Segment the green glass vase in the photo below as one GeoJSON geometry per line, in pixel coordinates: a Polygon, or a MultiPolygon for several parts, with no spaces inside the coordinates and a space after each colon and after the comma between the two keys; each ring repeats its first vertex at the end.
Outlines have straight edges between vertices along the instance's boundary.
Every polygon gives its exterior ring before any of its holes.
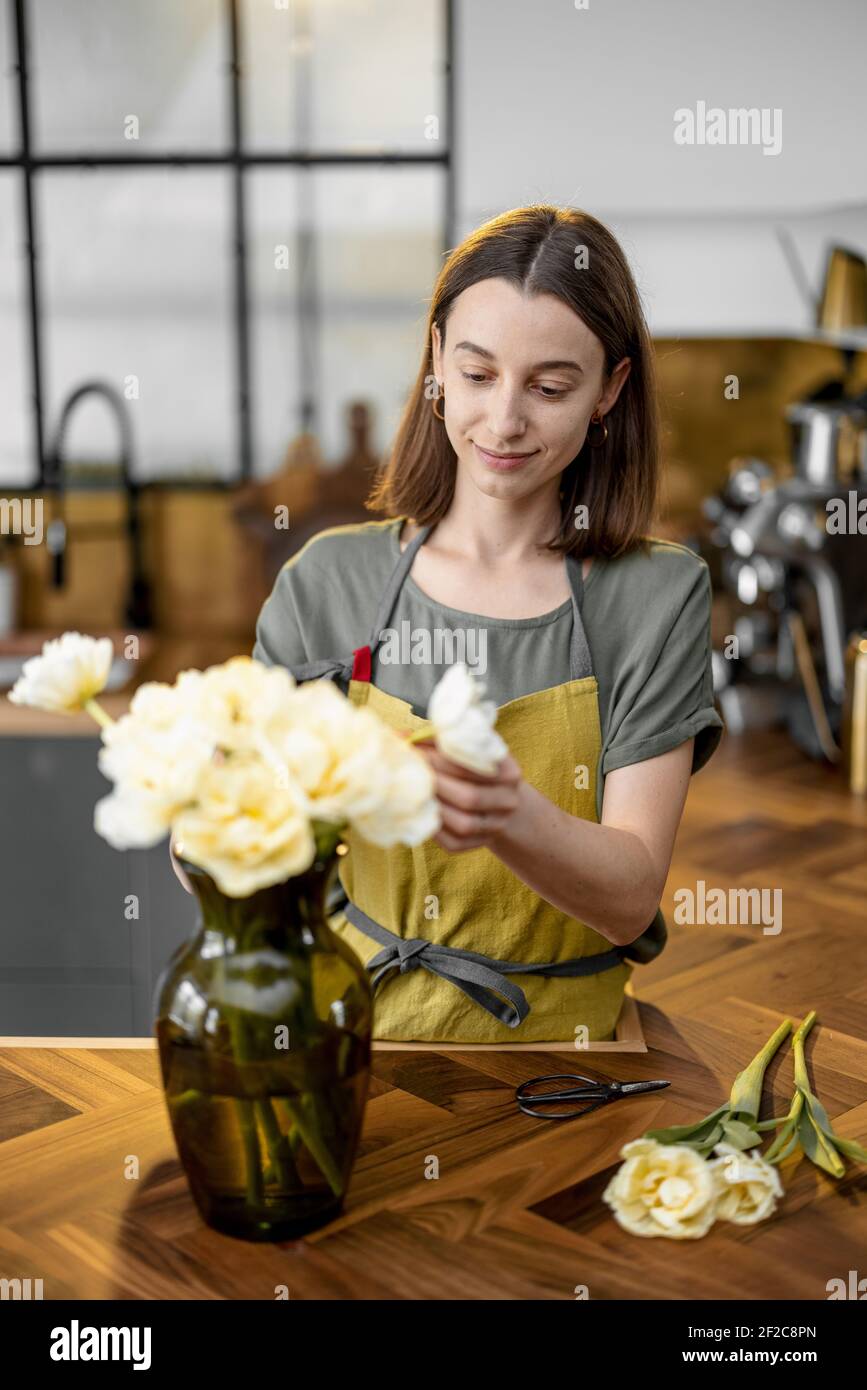
{"type": "Polygon", "coordinates": [[[337,832],[317,836],[317,859],[307,872],[244,898],[227,897],[204,870],[180,858],[201,907],[197,935],[173,954],[155,987],[156,1031],[167,1106],[178,1154],[202,1218],[218,1231],[250,1241],[280,1241],[300,1236],[330,1221],[342,1207],[357,1148],[369,1084],[373,994],[362,960],[328,927],[326,902],[338,864],[337,832]]]}

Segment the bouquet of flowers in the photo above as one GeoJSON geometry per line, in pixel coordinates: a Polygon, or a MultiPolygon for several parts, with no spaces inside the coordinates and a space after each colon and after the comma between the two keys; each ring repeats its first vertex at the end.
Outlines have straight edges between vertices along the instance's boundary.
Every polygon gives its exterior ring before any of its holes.
{"type": "Polygon", "coordinates": [[[203,954],[204,931],[170,962],[161,978],[157,1030],[168,1107],[178,1151],[203,1216],[219,1229],[250,1239],[284,1239],[329,1218],[344,1193],[359,1136],[367,1087],[370,1024],[365,967],[347,949],[314,928],[322,913],[322,884],[347,828],[380,847],[417,845],[436,835],[441,823],[435,776],[425,755],[412,744],[433,738],[447,757],[484,772],[507,750],[492,728],[497,713],[466,668],[449,669],[430,700],[430,717],[416,733],[404,738],[369,709],[355,705],[328,679],[298,684],[289,671],[241,655],[204,671],[184,670],[172,684],[148,681],[135,690],[127,713],[113,721],[97,700],[109,677],[112,642],[68,631],[28,662],[9,699],[47,711],[87,711],[101,727],[98,766],[113,787],[94,807],[94,828],[118,850],[152,847],[169,834],[186,867],[195,866],[202,921],[233,944],[203,954]],[[302,947],[287,923],[309,925],[302,947]],[[192,993],[199,1007],[186,1010],[192,993]]]}
{"type": "Polygon", "coordinates": [[[403,739],[370,710],[354,706],[328,679],[298,685],[289,671],[241,655],[204,671],[183,670],[173,684],[148,681],[135,690],[128,713],[112,721],[95,698],[105,687],[113,656],[112,641],[67,631],[30,660],[8,698],[13,702],[56,712],[86,711],[101,725],[100,771],[115,785],[95,806],[94,829],[116,849],[150,847],[170,833],[179,853],[206,871],[225,894],[239,898],[308,870],[320,844],[348,825],[377,846],[416,845],[436,834],[441,822],[431,769],[412,743],[433,737],[447,757],[479,771],[491,771],[508,749],[493,729],[496,707],[480,698],[484,688],[461,662],[451,667],[432,693],[429,728],[403,739]]]}

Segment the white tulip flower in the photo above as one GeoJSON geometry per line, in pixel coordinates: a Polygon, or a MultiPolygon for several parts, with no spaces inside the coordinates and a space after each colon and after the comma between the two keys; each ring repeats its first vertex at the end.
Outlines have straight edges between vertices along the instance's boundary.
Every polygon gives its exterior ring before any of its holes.
{"type": "Polygon", "coordinates": [[[498,710],[493,701],[482,701],[485,684],[472,674],[463,661],[451,665],[434,690],[429,701],[428,718],[433,725],[435,744],[446,757],[483,775],[493,775],[497,765],[508,753],[508,747],[494,729],[498,710]]]}
{"type": "Polygon", "coordinates": [[[113,657],[113,644],[109,638],[96,639],[73,630],[45,643],[40,654],[25,661],[20,677],[7,697],[11,702],[51,712],[72,713],[82,709],[105,688],[113,657]]]}

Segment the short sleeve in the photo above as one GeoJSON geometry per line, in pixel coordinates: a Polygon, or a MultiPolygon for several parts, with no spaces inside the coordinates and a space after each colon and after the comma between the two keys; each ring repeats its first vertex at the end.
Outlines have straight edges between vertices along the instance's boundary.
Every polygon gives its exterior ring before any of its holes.
{"type": "Polygon", "coordinates": [[[292,670],[307,662],[308,658],[302,632],[293,580],[292,566],[283,568],[278,574],[270,595],[261,608],[256,627],[256,638],[252,653],[253,658],[269,666],[280,665],[292,670]]]}
{"type": "Polygon", "coordinates": [[[711,588],[708,567],[702,560],[691,567],[686,588],[666,592],[646,613],[643,628],[645,639],[628,659],[611,702],[603,751],[602,774],[663,754],[694,738],[692,773],[698,771],[709,759],[719,744],[725,724],[714,704],[711,637],[711,588]]]}

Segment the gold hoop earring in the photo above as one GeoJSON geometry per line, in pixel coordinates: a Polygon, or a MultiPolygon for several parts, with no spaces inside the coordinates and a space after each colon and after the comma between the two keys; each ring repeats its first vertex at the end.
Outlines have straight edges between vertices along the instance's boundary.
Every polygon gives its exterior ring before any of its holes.
{"type": "Polygon", "coordinates": [[[593,425],[602,426],[603,433],[601,439],[590,439],[588,429],[588,442],[591,448],[601,448],[605,443],[608,437],[608,430],[603,418],[596,409],[591,417],[590,424],[593,425]]]}
{"type": "Polygon", "coordinates": [[[433,398],[432,405],[433,412],[436,418],[444,422],[444,414],[440,415],[436,410],[436,404],[438,399],[444,399],[444,391],[441,391],[438,397],[433,398]]]}

